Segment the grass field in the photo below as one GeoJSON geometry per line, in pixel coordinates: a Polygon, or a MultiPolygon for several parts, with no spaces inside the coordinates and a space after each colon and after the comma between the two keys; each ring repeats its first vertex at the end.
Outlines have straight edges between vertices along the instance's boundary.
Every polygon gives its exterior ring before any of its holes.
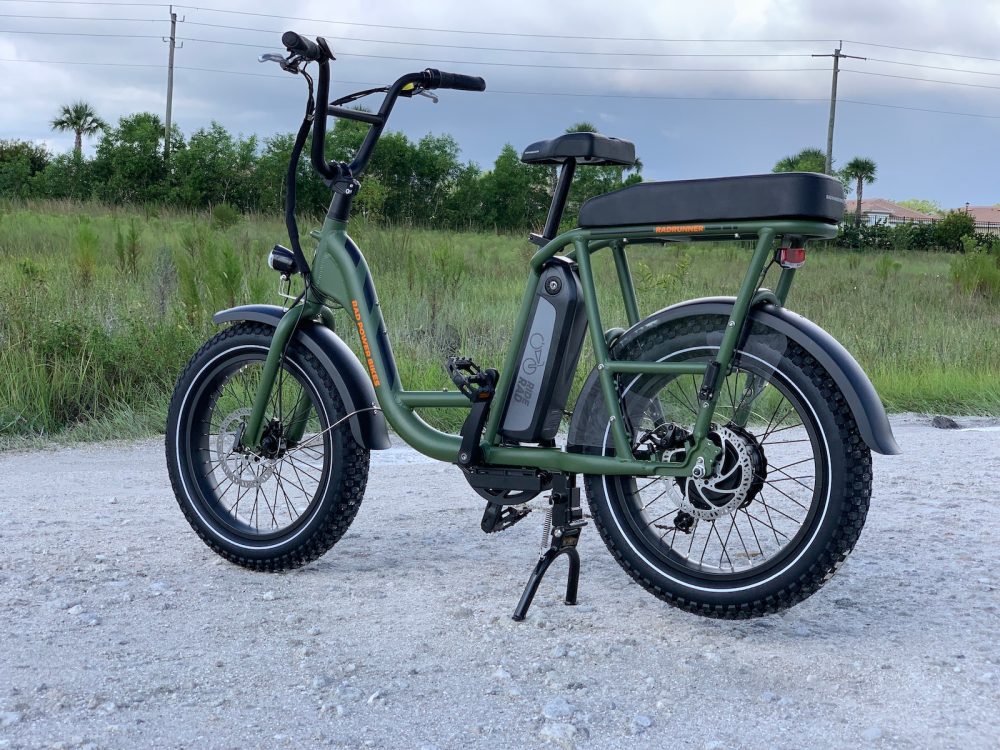
{"type": "MultiPolygon", "coordinates": [[[[31,435],[95,438],[133,437],[162,431],[169,392],[184,362],[214,330],[209,318],[214,310],[247,301],[275,302],[276,275],[264,266],[266,254],[275,241],[288,244],[282,221],[274,217],[244,217],[223,229],[208,215],[147,212],[65,204],[0,207],[0,441],[31,435]]],[[[960,292],[950,278],[951,255],[937,253],[865,254],[816,247],[794,284],[788,306],[815,321],[841,341],[863,364],[890,410],[1000,415],[1000,306],[978,295],[960,292]]],[[[358,225],[351,228],[371,265],[404,384],[413,390],[448,385],[441,363],[448,354],[462,352],[484,365],[499,366],[522,293],[526,262],[534,248],[521,237],[454,233],[358,225]]],[[[644,314],[685,298],[734,293],[749,256],[747,246],[638,246],[630,254],[644,314]]],[[[606,328],[625,324],[611,257],[595,256],[606,328]]],[[[344,336],[353,347],[356,338],[342,316],[344,336]]],[[[589,369],[586,352],[578,379],[589,369]]],[[[303,219],[303,231],[316,225],[303,219]]]]}

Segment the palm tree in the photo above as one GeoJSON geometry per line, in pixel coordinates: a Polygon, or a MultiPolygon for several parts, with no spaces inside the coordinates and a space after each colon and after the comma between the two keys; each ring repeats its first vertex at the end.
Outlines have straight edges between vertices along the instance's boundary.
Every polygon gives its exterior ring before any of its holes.
{"type": "Polygon", "coordinates": [[[51,122],[52,129],[62,132],[67,131],[73,131],[75,135],[74,153],[78,156],[82,153],[82,139],[84,135],[91,136],[99,131],[107,128],[107,124],[97,115],[92,107],[87,102],[79,101],[69,105],[63,105],[60,109],[59,114],[51,122]]]}
{"type": "Polygon", "coordinates": [[[854,222],[856,226],[860,225],[863,187],[864,183],[871,184],[875,181],[877,167],[873,160],[856,156],[845,167],[842,172],[843,177],[848,180],[856,180],[856,189],[857,195],[854,222]]]}
{"type": "Polygon", "coordinates": [[[777,173],[800,171],[824,173],[826,156],[822,150],[815,148],[805,148],[796,154],[785,157],[777,162],[771,171],[777,173]]]}

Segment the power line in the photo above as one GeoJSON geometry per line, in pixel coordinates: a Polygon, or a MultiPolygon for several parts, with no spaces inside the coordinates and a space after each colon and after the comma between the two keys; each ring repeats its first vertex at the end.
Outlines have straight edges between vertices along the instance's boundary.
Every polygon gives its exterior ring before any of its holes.
{"type": "Polygon", "coordinates": [[[992,72],[942,66],[938,66],[923,64],[874,58],[868,57],[869,61],[903,66],[946,71],[991,76],[1000,76],[1000,72],[992,72]]]}
{"type": "Polygon", "coordinates": [[[92,21],[115,22],[152,22],[163,23],[162,19],[138,18],[114,18],[91,16],[87,17],[75,16],[23,15],[25,14],[0,14],[0,18],[12,18],[42,20],[67,21],[92,21]]]}
{"type": "MultiPolygon", "coordinates": [[[[675,68],[653,67],[641,68],[635,67],[575,65],[533,63],[496,62],[473,60],[456,60],[441,58],[428,58],[349,52],[338,52],[338,56],[430,63],[441,63],[458,65],[518,68],[532,68],[578,70],[594,70],[636,72],[801,72],[824,70],[826,68],[675,68]]],[[[188,37],[179,38],[185,41],[260,49],[262,45],[238,42],[188,37]]]]}
{"type": "Polygon", "coordinates": [[[814,43],[836,41],[828,39],[762,39],[756,40],[734,39],[706,39],[694,40],[688,39],[588,36],[564,34],[543,34],[519,32],[484,31],[464,29],[451,29],[402,25],[376,24],[369,23],[300,17],[244,11],[218,9],[201,6],[177,5],[175,7],[192,10],[246,16],[261,17],[308,22],[390,29],[396,30],[479,35],[492,36],[511,36],[515,37],[610,41],[695,42],[717,43],[726,42],[771,43],[814,43]]]}
{"type": "MultiPolygon", "coordinates": [[[[521,32],[484,31],[467,29],[451,29],[368,23],[300,17],[188,5],[173,5],[178,8],[206,12],[330,24],[392,29],[396,30],[512,37],[568,39],[594,41],[631,41],[685,43],[822,43],[839,41],[831,38],[811,39],[754,39],[722,38],[689,39],[654,37],[611,37],[549,34],[536,34],[521,32]]],[[[0,0],[0,2],[15,2],[29,4],[91,6],[109,6],[162,8],[170,6],[166,3],[83,0],[0,0]]],[[[924,54],[955,57],[994,62],[1000,62],[1000,58],[995,58],[869,42],[858,40],[843,40],[845,43],[924,54]]]]}
{"type": "Polygon", "coordinates": [[[897,46],[875,43],[851,40],[844,40],[846,43],[879,48],[919,53],[962,58],[993,62],[1000,62],[1000,58],[992,58],[988,57],[967,55],[958,53],[937,51],[897,46]]]}
{"type": "MultiPolygon", "coordinates": [[[[342,41],[458,49],[539,54],[632,57],[758,57],[769,58],[792,57],[809,57],[808,53],[666,53],[577,50],[548,50],[533,48],[487,47],[472,45],[458,45],[430,42],[419,42],[379,39],[370,39],[351,36],[328,36],[328,38],[342,41]]],[[[276,30],[188,21],[187,25],[271,34],[283,33],[276,30]]]]}
{"type": "Polygon", "coordinates": [[[0,33],[17,34],[48,35],[88,37],[113,38],[150,39],[157,39],[162,38],[161,35],[144,35],[128,34],[106,33],[72,32],[44,31],[30,30],[20,30],[0,29],[0,33]]]}
{"type": "Polygon", "coordinates": [[[843,72],[857,73],[857,74],[898,79],[917,81],[939,84],[1000,90],[1000,86],[993,85],[940,80],[898,75],[851,69],[842,69],[843,72]]]}
{"type": "Polygon", "coordinates": [[[122,67],[147,68],[165,68],[164,64],[123,63],[113,62],[77,61],[53,60],[41,60],[9,58],[0,58],[0,63],[52,64],[59,64],[72,65],[122,67]]]}
{"type": "Polygon", "coordinates": [[[84,6],[111,6],[134,7],[170,7],[165,3],[127,2],[111,2],[91,1],[83,2],[79,0],[0,0],[0,2],[15,2],[19,4],[67,5],[84,6]]]}
{"type": "MultiPolygon", "coordinates": [[[[604,93],[535,91],[504,90],[490,89],[488,93],[503,95],[585,98],[600,98],[657,101],[727,102],[740,103],[767,102],[794,103],[812,103],[827,102],[828,98],[782,97],[697,97],[604,93]]],[[[839,102],[853,105],[976,118],[1000,120],[1000,114],[996,115],[924,108],[848,99],[838,99],[839,102]]],[[[143,68],[165,68],[165,64],[120,63],[104,62],[0,58],[0,63],[52,64],[143,68]]],[[[174,66],[178,70],[290,80],[287,75],[259,73],[188,66],[174,66]]],[[[337,80],[337,84],[365,86],[380,86],[386,82],[337,80]]]]}

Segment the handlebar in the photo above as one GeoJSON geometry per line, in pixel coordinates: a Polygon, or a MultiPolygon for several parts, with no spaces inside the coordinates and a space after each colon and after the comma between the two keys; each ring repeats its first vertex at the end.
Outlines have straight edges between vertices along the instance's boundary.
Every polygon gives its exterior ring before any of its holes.
{"type": "Polygon", "coordinates": [[[286,31],[282,36],[282,44],[291,53],[300,56],[305,60],[314,61],[319,61],[321,58],[321,51],[319,47],[315,42],[292,31],[286,31]]]}
{"type": "Polygon", "coordinates": [[[424,87],[428,89],[440,88],[480,92],[485,91],[486,86],[484,78],[440,71],[435,69],[427,68],[423,74],[427,82],[424,87]]]}
{"type": "Polygon", "coordinates": [[[329,105],[330,61],[335,59],[325,39],[318,37],[313,41],[293,31],[287,31],[282,36],[282,43],[291,54],[306,62],[317,61],[319,68],[315,96],[320,110],[313,118],[312,128],[311,161],[314,168],[331,185],[345,180],[350,183],[363,172],[379,139],[397,99],[402,95],[407,96],[415,89],[449,89],[469,91],[484,91],[487,85],[481,77],[445,72],[429,68],[421,72],[406,74],[395,81],[389,88],[377,113],[368,113],[329,105]],[[366,122],[370,128],[353,160],[349,163],[327,162],[325,153],[326,116],[337,116],[366,122]]]}

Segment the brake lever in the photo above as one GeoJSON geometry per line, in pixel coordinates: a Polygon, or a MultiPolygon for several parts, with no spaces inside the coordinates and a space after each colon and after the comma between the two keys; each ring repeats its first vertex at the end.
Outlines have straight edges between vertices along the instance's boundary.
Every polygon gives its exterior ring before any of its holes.
{"type": "Polygon", "coordinates": [[[280,53],[272,53],[261,54],[258,59],[259,63],[274,62],[278,63],[282,70],[295,74],[299,73],[298,64],[298,59],[293,54],[286,57],[280,53]]]}
{"type": "Polygon", "coordinates": [[[426,89],[417,87],[413,90],[412,95],[416,95],[423,96],[432,100],[435,105],[439,102],[438,96],[432,93],[426,89]]]}

